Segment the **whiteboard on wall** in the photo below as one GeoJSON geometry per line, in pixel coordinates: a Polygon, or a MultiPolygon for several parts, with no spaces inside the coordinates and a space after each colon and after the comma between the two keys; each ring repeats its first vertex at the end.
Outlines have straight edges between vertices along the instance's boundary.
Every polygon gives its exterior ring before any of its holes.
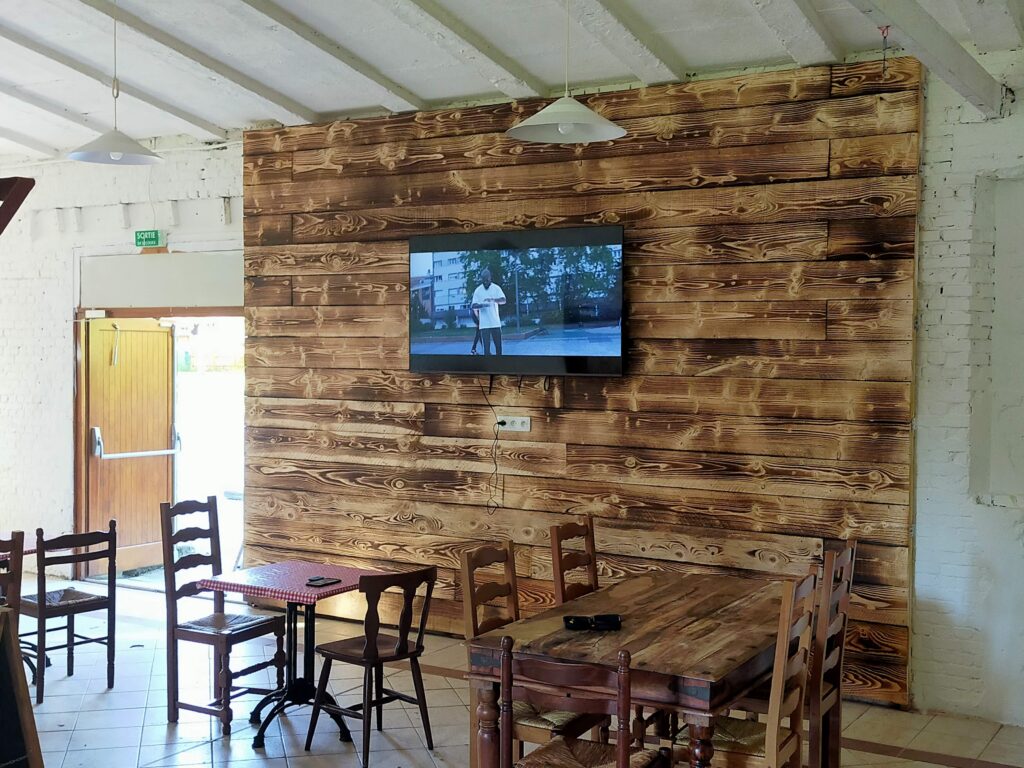
{"type": "Polygon", "coordinates": [[[182,253],[132,254],[82,256],[81,261],[79,307],[87,309],[187,307],[240,307],[243,303],[243,252],[239,250],[182,253]]]}

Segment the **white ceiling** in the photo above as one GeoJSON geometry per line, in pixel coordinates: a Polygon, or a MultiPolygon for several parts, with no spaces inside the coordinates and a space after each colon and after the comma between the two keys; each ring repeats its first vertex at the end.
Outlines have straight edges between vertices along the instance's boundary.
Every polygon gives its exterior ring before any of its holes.
{"type": "MultiPolygon", "coordinates": [[[[119,128],[138,139],[185,134],[206,140],[217,139],[218,129],[239,129],[270,120],[292,125],[337,115],[376,112],[404,103],[435,105],[509,97],[495,86],[494,65],[548,96],[557,91],[563,78],[564,0],[117,0],[0,0],[0,137],[0,155],[44,154],[82,144],[112,125],[110,88],[78,70],[91,69],[110,76],[113,22],[104,9],[137,17],[149,36],[126,24],[118,25],[118,58],[123,89],[155,97],[158,107],[124,92],[119,101],[119,128]],[[288,28],[296,20],[310,29],[305,37],[288,28]],[[424,9],[441,23],[416,21],[424,9]],[[444,31],[444,21],[462,33],[459,40],[444,31]]],[[[756,7],[757,3],[804,5],[816,13],[844,55],[880,47],[876,26],[845,0],[572,0],[574,13],[597,12],[597,23],[571,22],[571,81],[575,86],[629,83],[644,79],[627,52],[636,50],[675,77],[751,66],[792,64],[794,57],[756,7]]],[[[972,41],[965,8],[978,0],[917,0],[957,41],[972,41]]],[[[1015,8],[1020,0],[988,0],[1015,8]]]]}

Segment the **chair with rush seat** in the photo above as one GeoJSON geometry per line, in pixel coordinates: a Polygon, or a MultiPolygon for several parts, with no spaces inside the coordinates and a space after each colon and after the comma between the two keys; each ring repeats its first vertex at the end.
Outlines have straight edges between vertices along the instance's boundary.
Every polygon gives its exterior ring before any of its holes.
{"type": "MultiPolygon", "coordinates": [[[[465,637],[469,639],[519,620],[520,616],[515,569],[515,544],[509,539],[504,547],[482,546],[461,554],[461,572],[465,618],[465,637]],[[478,576],[478,570],[495,565],[503,566],[503,579],[482,581],[478,576]],[[492,604],[499,600],[504,604],[500,607],[492,604]]],[[[523,700],[513,703],[514,738],[518,743],[519,757],[523,756],[523,742],[543,744],[559,736],[578,737],[593,728],[607,725],[607,719],[604,715],[582,714],[569,711],[539,711],[523,700]]]]}
{"type": "Polygon", "coordinates": [[[362,721],[362,766],[368,768],[371,720],[375,708],[377,730],[382,731],[383,704],[399,701],[415,705],[419,708],[427,749],[434,749],[419,658],[424,652],[423,640],[434,586],[437,579],[437,567],[429,567],[403,573],[364,575],[359,579],[359,591],[366,597],[367,609],[364,620],[364,635],[319,645],[316,650],[324,659],[305,745],[306,751],[310,750],[320,710],[362,721]],[[362,702],[346,708],[327,703],[327,688],[334,660],[364,668],[362,702]],[[416,693],[415,697],[383,687],[383,664],[408,660],[416,693]],[[391,589],[401,590],[402,605],[395,635],[381,633],[380,602],[384,593],[391,589]],[[419,613],[419,621],[413,638],[415,600],[421,587],[425,588],[419,613]]]}
{"type": "MultiPolygon", "coordinates": [[[[809,659],[813,637],[816,575],[810,574],[798,582],[785,582],[769,691],[766,722],[722,716],[715,718],[712,742],[714,747],[714,764],[726,768],[801,768],[802,717],[807,683],[809,659]]],[[[679,753],[676,757],[687,762],[690,758],[689,731],[685,727],[676,737],[679,753]]]]}
{"type": "Polygon", "coordinates": [[[513,638],[506,636],[501,639],[500,736],[500,765],[504,768],[580,768],[658,768],[671,765],[668,749],[658,751],[633,747],[630,724],[630,653],[624,649],[618,653],[618,669],[611,670],[601,666],[583,663],[517,658],[513,655],[513,638]],[[565,710],[582,713],[601,713],[606,719],[615,714],[619,723],[615,745],[560,736],[538,747],[528,755],[513,762],[513,724],[514,696],[539,709],[565,710]]]}
{"type": "Polygon", "coordinates": [[[593,592],[599,588],[593,522],[588,516],[583,522],[571,522],[551,527],[550,532],[552,555],[552,564],[555,599],[557,605],[593,592]],[[579,569],[585,569],[586,582],[567,582],[567,573],[579,569]],[[565,542],[582,539],[584,551],[564,551],[565,542]]]}
{"type": "Polygon", "coordinates": [[[41,704],[44,698],[47,650],[67,650],[67,676],[74,675],[74,647],[95,642],[107,646],[107,689],[114,686],[116,577],[116,551],[117,545],[116,520],[110,520],[108,530],[60,536],[46,541],[42,528],[36,530],[37,593],[23,594],[21,600],[21,613],[36,619],[36,630],[23,632],[21,636],[37,636],[34,649],[37,661],[34,677],[36,688],[36,703],[41,704]],[[69,587],[46,591],[46,568],[52,566],[84,563],[106,560],[107,593],[98,595],[69,587]],[[86,637],[75,632],[75,617],[79,614],[105,610],[107,614],[107,634],[103,637],[86,637]],[[66,629],[66,642],[62,645],[47,647],[47,633],[66,629]],[[53,628],[47,626],[48,619],[65,617],[66,625],[53,628]],[[69,550],[71,554],[50,554],[69,550]]]}
{"type": "Polygon", "coordinates": [[[285,655],[284,650],[285,617],[226,613],[224,592],[213,593],[214,613],[194,620],[179,622],[178,602],[181,598],[195,596],[201,592],[198,575],[193,581],[178,585],[177,572],[202,566],[211,567],[213,577],[221,574],[222,567],[216,497],[211,496],[204,502],[189,500],[172,505],[162,502],[160,508],[167,619],[167,690],[168,722],[177,722],[180,709],[216,716],[220,721],[223,734],[230,734],[232,716],[231,699],[247,694],[271,694],[271,690],[260,687],[234,685],[236,679],[273,666],[276,670],[276,683],[279,690],[284,684],[285,655]],[[214,652],[216,675],[214,700],[206,706],[183,702],[179,699],[178,641],[186,641],[211,646],[214,652]],[[271,660],[259,662],[237,672],[230,670],[230,654],[237,644],[272,634],[276,637],[276,652],[271,660]],[[191,526],[174,530],[177,517],[205,513],[208,527],[191,526]],[[209,554],[191,553],[178,556],[176,550],[182,545],[194,548],[194,543],[208,541],[209,554]]]}
{"type": "Polygon", "coordinates": [[[24,532],[13,531],[10,539],[0,539],[0,605],[11,609],[11,618],[15,622],[13,635],[17,638],[17,628],[18,614],[21,602],[21,593],[23,570],[24,532]]]}

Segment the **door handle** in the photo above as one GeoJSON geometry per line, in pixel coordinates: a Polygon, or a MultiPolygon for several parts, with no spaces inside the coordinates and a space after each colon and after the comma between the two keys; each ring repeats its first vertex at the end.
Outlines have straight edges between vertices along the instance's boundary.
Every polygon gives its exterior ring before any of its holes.
{"type": "Polygon", "coordinates": [[[176,455],[180,453],[181,445],[180,437],[175,430],[174,439],[174,447],[167,449],[135,451],[116,453],[105,453],[103,439],[100,427],[90,427],[90,441],[92,454],[102,460],[108,460],[176,455]]]}

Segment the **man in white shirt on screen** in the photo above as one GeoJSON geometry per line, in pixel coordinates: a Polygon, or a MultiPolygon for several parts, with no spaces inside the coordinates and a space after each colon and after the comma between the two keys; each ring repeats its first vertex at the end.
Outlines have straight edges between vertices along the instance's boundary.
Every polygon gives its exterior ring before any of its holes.
{"type": "Polygon", "coordinates": [[[492,282],[492,277],[489,269],[485,268],[481,272],[480,277],[482,284],[475,289],[472,299],[472,309],[479,310],[479,327],[484,351],[484,355],[490,355],[491,342],[494,342],[494,354],[501,356],[502,352],[501,324],[498,306],[506,304],[506,297],[502,289],[492,282]]]}

